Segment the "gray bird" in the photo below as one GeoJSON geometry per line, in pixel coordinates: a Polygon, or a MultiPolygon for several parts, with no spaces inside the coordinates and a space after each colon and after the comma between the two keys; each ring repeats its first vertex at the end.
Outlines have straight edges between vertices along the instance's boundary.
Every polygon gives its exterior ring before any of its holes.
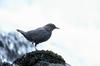
{"type": "Polygon", "coordinates": [[[36,51],[37,49],[36,48],[37,44],[41,43],[42,42],[47,41],[51,36],[53,30],[56,29],[60,29],[53,24],[51,23],[48,24],[42,27],[38,28],[37,29],[25,32],[21,30],[17,29],[17,31],[21,33],[28,41],[32,42],[32,45],[34,42],[35,46],[36,51]]]}

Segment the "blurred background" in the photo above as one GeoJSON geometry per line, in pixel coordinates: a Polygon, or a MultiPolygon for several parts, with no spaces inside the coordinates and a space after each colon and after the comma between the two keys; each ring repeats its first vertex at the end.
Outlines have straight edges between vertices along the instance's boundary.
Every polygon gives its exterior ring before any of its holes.
{"type": "Polygon", "coordinates": [[[40,50],[52,50],[52,51],[57,53],[63,57],[66,61],[68,63],[73,66],[100,66],[100,51],[99,53],[100,47],[99,49],[100,45],[100,0],[0,0],[0,58],[2,61],[11,62],[16,58],[28,52],[34,51],[34,47],[31,44],[31,43],[26,40],[21,34],[16,31],[16,29],[20,29],[25,31],[32,30],[45,25],[49,23],[53,23],[61,29],[58,30],[54,30],[51,38],[47,41],[38,45],[37,48],[40,50]],[[28,43],[30,44],[27,44],[28,43]]]}

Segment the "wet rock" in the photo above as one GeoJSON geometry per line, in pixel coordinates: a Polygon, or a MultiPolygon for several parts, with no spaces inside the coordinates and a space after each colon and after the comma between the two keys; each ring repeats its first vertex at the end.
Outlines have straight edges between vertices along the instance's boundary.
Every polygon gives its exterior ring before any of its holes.
{"type": "Polygon", "coordinates": [[[16,59],[16,58],[21,56],[26,53],[32,51],[28,49],[32,49],[33,48],[30,42],[26,40],[25,39],[22,35],[21,37],[17,32],[11,32],[7,33],[3,32],[0,32],[0,51],[1,49],[0,54],[0,60],[1,58],[3,62],[5,58],[6,61],[14,62],[12,61],[16,59]],[[22,50],[19,49],[24,49],[22,50]],[[24,51],[23,52],[23,50],[24,50],[24,51]]]}
{"type": "Polygon", "coordinates": [[[1,40],[0,42],[0,47],[4,47],[3,43],[2,42],[1,40]]]}
{"type": "Polygon", "coordinates": [[[0,64],[0,66],[14,66],[12,64],[5,62],[4,62],[0,64]]]}
{"type": "Polygon", "coordinates": [[[64,59],[59,55],[51,51],[46,50],[48,51],[46,51],[43,50],[39,51],[35,51],[28,53],[24,55],[20,58],[16,59],[13,63],[18,65],[21,66],[57,66],[56,64],[58,64],[58,66],[67,66],[66,65],[66,63],[64,59]]]}
{"type": "Polygon", "coordinates": [[[49,62],[41,61],[37,63],[36,62],[35,66],[48,66],[50,63],[49,62]]]}

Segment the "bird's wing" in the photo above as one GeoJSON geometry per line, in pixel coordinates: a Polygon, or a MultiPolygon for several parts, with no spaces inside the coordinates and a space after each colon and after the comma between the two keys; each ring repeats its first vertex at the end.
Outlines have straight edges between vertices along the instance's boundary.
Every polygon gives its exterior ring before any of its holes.
{"type": "Polygon", "coordinates": [[[43,28],[39,28],[35,30],[28,31],[27,34],[30,38],[31,40],[38,41],[43,41],[47,40],[50,36],[50,33],[44,29],[43,28]]]}

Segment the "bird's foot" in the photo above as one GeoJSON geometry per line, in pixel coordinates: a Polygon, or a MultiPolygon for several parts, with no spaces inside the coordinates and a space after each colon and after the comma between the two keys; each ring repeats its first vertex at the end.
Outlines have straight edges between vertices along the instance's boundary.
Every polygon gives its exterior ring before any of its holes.
{"type": "Polygon", "coordinates": [[[39,51],[38,50],[35,46],[35,51],[39,51]]]}
{"type": "Polygon", "coordinates": [[[38,51],[37,48],[36,51],[38,51]]]}

